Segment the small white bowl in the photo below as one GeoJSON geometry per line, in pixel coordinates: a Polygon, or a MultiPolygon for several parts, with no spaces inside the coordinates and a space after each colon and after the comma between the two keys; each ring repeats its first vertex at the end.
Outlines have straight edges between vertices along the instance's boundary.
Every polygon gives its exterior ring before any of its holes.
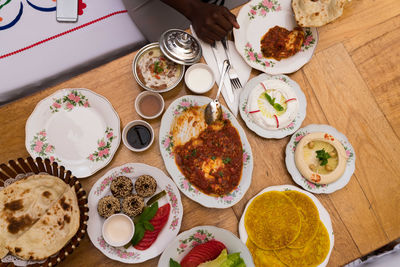
{"type": "Polygon", "coordinates": [[[138,114],[142,117],[146,119],[154,119],[161,115],[164,110],[165,104],[163,97],[158,93],[157,93],[150,91],[143,91],[136,97],[135,102],[135,108],[138,114]],[[146,96],[149,96],[147,95],[152,95],[156,97],[160,100],[161,105],[160,109],[156,114],[152,116],[148,116],[144,115],[140,109],[140,107],[139,105],[141,100],[146,96]]]}
{"type": "Polygon", "coordinates": [[[124,128],[122,134],[122,139],[125,146],[130,150],[136,152],[141,152],[147,150],[152,144],[154,140],[154,131],[150,124],[145,121],[141,120],[136,120],[129,122],[124,128]],[[142,148],[136,148],[130,145],[127,139],[127,135],[129,130],[130,129],[136,125],[142,125],[146,127],[150,132],[151,136],[151,139],[148,145],[142,148]]]}
{"type": "MultiPolygon", "coordinates": [[[[118,214],[114,214],[107,218],[104,223],[102,229],[102,234],[105,241],[110,245],[114,247],[120,247],[125,245],[130,242],[133,237],[135,231],[135,227],[133,222],[131,218],[124,214],[120,213],[118,214]],[[112,238],[107,234],[105,229],[109,223],[111,223],[116,220],[117,217],[123,217],[124,220],[128,220],[130,225],[131,225],[131,233],[128,233],[124,232],[126,239],[120,241],[120,242],[112,240],[112,238]]],[[[123,230],[125,229],[120,229],[123,230]]]]}
{"type": "Polygon", "coordinates": [[[185,78],[184,78],[186,86],[194,93],[198,94],[202,94],[206,93],[211,90],[215,83],[215,78],[212,69],[206,64],[201,63],[197,63],[188,68],[185,74],[185,78]],[[201,70],[206,71],[207,75],[210,75],[211,80],[210,81],[208,86],[203,88],[196,88],[192,83],[191,85],[190,79],[201,79],[201,73],[197,73],[198,77],[191,77],[194,73],[196,76],[196,72],[200,71],[201,70]]]}

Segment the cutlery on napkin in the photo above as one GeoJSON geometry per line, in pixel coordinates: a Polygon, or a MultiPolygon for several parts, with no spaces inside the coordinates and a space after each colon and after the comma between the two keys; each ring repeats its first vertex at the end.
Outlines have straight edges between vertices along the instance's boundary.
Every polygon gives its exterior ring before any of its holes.
{"type": "MultiPolygon", "coordinates": [[[[234,67],[237,72],[240,81],[244,88],[246,83],[250,76],[251,71],[251,67],[247,64],[236,50],[236,48],[232,41],[228,41],[229,49],[230,62],[234,67]]],[[[204,42],[198,38],[191,24],[190,28],[192,33],[199,41],[201,45],[204,59],[213,71],[216,81],[218,85],[220,78],[220,72],[213,53],[211,45],[204,42]]],[[[222,89],[222,94],[224,98],[226,103],[231,111],[235,117],[237,117],[239,108],[239,102],[240,94],[243,88],[239,89],[232,88],[235,98],[232,103],[229,99],[227,88],[226,89],[224,85],[222,89]]],[[[221,42],[216,42],[215,45],[216,50],[216,54],[222,63],[226,58],[224,50],[221,42]]]]}

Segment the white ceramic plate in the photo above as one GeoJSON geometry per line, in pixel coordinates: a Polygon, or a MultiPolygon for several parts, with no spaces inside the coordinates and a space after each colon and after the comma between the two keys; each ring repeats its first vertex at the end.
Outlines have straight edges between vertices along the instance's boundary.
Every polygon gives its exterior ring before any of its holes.
{"type": "Polygon", "coordinates": [[[227,248],[228,254],[239,252],[245,263],[247,267],[250,267],[254,266],[253,260],[251,255],[247,247],[232,233],[224,229],[213,226],[199,226],[191,229],[180,234],[175,239],[170,245],[163,253],[160,258],[158,265],[158,267],[169,267],[169,262],[170,258],[174,259],[175,261],[180,262],[187,253],[193,248],[198,245],[209,241],[214,239],[223,243],[227,248]]]}
{"type": "Polygon", "coordinates": [[[328,232],[330,241],[330,248],[328,254],[323,262],[318,266],[321,267],[326,266],[329,260],[334,244],[334,235],[331,220],[329,214],[324,207],[316,197],[308,192],[302,190],[297,187],[290,185],[282,185],[278,186],[274,186],[268,187],[264,189],[259,193],[251,199],[248,202],[243,213],[239,223],[239,231],[240,239],[245,243],[247,242],[248,236],[247,232],[244,225],[244,218],[247,210],[251,202],[258,196],[266,192],[271,191],[285,191],[294,190],[305,194],[312,199],[318,210],[320,219],[326,228],[328,232]]]}
{"type": "Polygon", "coordinates": [[[244,131],[234,116],[223,105],[222,108],[224,117],[230,119],[233,126],[237,129],[240,136],[243,147],[243,168],[241,180],[237,188],[227,195],[220,197],[209,196],[196,189],[184,176],[180,171],[175,162],[175,158],[173,154],[173,146],[174,144],[170,132],[175,118],[188,108],[192,106],[200,106],[208,104],[211,100],[209,97],[188,95],[177,99],[168,107],[162,118],[159,135],[159,144],[161,153],[166,167],[168,171],[180,190],[188,197],[206,207],[215,208],[227,208],[236,204],[244,195],[251,184],[253,165],[253,158],[251,148],[244,131]]]}
{"type": "Polygon", "coordinates": [[[71,171],[73,175],[79,178],[88,177],[107,165],[111,160],[121,142],[120,120],[118,115],[108,100],[102,96],[95,93],[87,89],[62,89],[47,97],[39,102],[28,119],[26,125],[26,134],[25,145],[30,155],[34,158],[38,157],[49,158],[51,162],[55,161],[71,171]]]}
{"type": "Polygon", "coordinates": [[[269,29],[277,25],[292,31],[297,25],[291,6],[291,0],[252,0],[243,6],[239,12],[237,18],[240,28],[234,29],[235,45],[238,52],[251,67],[270,74],[292,73],[299,69],[310,60],[312,56],[318,41],[318,34],[316,28],[304,28],[305,36],[304,42],[300,51],[294,55],[286,59],[279,61],[272,59],[267,59],[263,57],[260,46],[260,42],[262,38],[269,29]]]}
{"type": "Polygon", "coordinates": [[[295,81],[291,80],[288,76],[284,75],[276,75],[260,74],[260,75],[250,80],[246,85],[240,96],[240,102],[239,104],[241,117],[245,122],[248,128],[260,136],[266,138],[273,138],[278,139],[283,138],[294,133],[298,129],[299,129],[306,115],[306,109],[307,103],[306,98],[299,85],[295,81]],[[299,104],[299,109],[298,113],[292,123],[291,123],[286,127],[281,129],[273,130],[268,130],[263,128],[254,122],[249,113],[247,109],[248,97],[252,90],[257,87],[261,82],[272,79],[281,80],[289,85],[294,91],[297,97],[299,104]]]}
{"type": "MultiPolygon", "coordinates": [[[[94,246],[98,249],[105,255],[111,259],[126,263],[139,263],[155,257],[162,253],[179,232],[183,215],[183,209],[179,192],[172,180],[159,169],[145,164],[137,163],[127,163],[127,164],[114,168],[109,171],[94,184],[89,194],[88,201],[89,208],[88,233],[90,239],[94,246]],[[137,250],[131,246],[127,250],[123,247],[113,247],[107,244],[102,236],[102,227],[105,219],[98,214],[97,209],[98,201],[105,196],[112,195],[110,189],[111,181],[116,177],[121,175],[131,178],[134,183],[137,177],[144,174],[152,176],[157,182],[157,189],[155,194],[163,190],[167,191],[167,195],[163,197],[158,201],[160,207],[167,203],[171,204],[171,211],[167,222],[154,243],[146,250],[137,250]]],[[[151,198],[147,197],[144,202],[151,198]]]]}
{"type": "Polygon", "coordinates": [[[348,140],[346,136],[339,132],[334,128],[328,125],[316,124],[312,124],[300,129],[294,134],[292,136],[289,142],[286,147],[286,156],[285,160],[288,171],[292,177],[295,182],[306,190],[315,193],[332,193],[344,187],[349,182],[351,177],[354,172],[355,168],[355,163],[356,157],[354,149],[348,140]],[[298,143],[304,136],[308,134],[315,132],[324,132],[329,134],[333,136],[341,142],[345,149],[347,157],[348,157],[344,174],[340,178],[334,182],[329,184],[324,184],[322,185],[313,183],[304,178],[298,170],[295,163],[294,156],[295,150],[298,143]]]}

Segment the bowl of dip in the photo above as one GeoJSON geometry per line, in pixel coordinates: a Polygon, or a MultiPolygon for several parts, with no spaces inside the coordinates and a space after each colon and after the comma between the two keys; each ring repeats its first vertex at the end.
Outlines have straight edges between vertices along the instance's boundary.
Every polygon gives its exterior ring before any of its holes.
{"type": "Polygon", "coordinates": [[[212,70],[208,65],[201,63],[197,63],[188,68],[185,74],[185,83],[188,88],[194,93],[199,94],[203,94],[211,90],[215,83],[215,78],[212,70]]]}
{"type": "Polygon", "coordinates": [[[158,41],[145,46],[138,51],[133,61],[132,66],[133,72],[135,79],[140,86],[149,91],[160,93],[170,91],[178,85],[184,76],[184,66],[174,62],[169,59],[162,53],[158,41]]]}
{"type": "Polygon", "coordinates": [[[136,152],[141,152],[147,150],[152,144],[154,140],[154,131],[150,124],[145,121],[141,120],[135,120],[128,123],[124,128],[122,134],[122,139],[125,146],[130,150],[136,152]]]}
{"type": "Polygon", "coordinates": [[[137,96],[135,100],[135,108],[138,114],[142,117],[146,119],[154,119],[161,115],[164,110],[164,105],[165,105],[163,97],[158,93],[157,93],[150,91],[144,91],[137,96]]]}
{"type": "Polygon", "coordinates": [[[121,214],[115,214],[106,219],[103,225],[102,230],[102,234],[105,241],[110,245],[114,247],[118,247],[123,246],[130,242],[133,237],[135,229],[134,223],[131,218],[124,214],[120,213],[121,214]]]}

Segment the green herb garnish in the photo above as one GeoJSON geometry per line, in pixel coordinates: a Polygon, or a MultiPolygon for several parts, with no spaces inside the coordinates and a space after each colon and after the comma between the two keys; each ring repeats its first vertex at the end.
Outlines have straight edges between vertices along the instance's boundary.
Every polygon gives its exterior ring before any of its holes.
{"type": "Polygon", "coordinates": [[[144,209],[137,222],[135,222],[135,230],[134,235],[131,241],[131,242],[126,245],[125,244],[125,248],[129,248],[130,244],[134,246],[140,242],[144,235],[146,230],[150,231],[154,231],[154,226],[149,222],[155,215],[158,209],[158,202],[156,202],[150,206],[144,208],[144,209]]]}
{"type": "Polygon", "coordinates": [[[223,172],[221,171],[220,170],[218,174],[222,177],[224,176],[223,172]]]}
{"type": "Polygon", "coordinates": [[[214,160],[216,159],[216,156],[212,156],[211,159],[214,160]]]}
{"type": "Polygon", "coordinates": [[[194,156],[192,157],[196,156],[197,150],[198,149],[193,149],[191,152],[191,156],[194,156]]]}
{"type": "Polygon", "coordinates": [[[171,258],[170,257],[169,266],[172,267],[181,267],[181,265],[177,262],[171,258]]]}
{"type": "Polygon", "coordinates": [[[164,71],[163,70],[163,69],[160,65],[160,61],[156,61],[154,65],[154,72],[158,74],[164,71]]]}
{"type": "Polygon", "coordinates": [[[226,164],[230,163],[231,162],[231,158],[227,157],[223,159],[223,163],[226,164]]]}
{"type": "Polygon", "coordinates": [[[265,91],[265,96],[268,102],[272,105],[275,110],[279,111],[283,111],[284,109],[279,103],[275,103],[275,98],[273,98],[266,92],[265,91]]]}
{"type": "Polygon", "coordinates": [[[317,158],[321,161],[320,164],[320,166],[323,166],[327,164],[328,163],[328,159],[332,157],[323,149],[321,150],[317,150],[316,153],[317,154],[316,157],[317,158]]]}

